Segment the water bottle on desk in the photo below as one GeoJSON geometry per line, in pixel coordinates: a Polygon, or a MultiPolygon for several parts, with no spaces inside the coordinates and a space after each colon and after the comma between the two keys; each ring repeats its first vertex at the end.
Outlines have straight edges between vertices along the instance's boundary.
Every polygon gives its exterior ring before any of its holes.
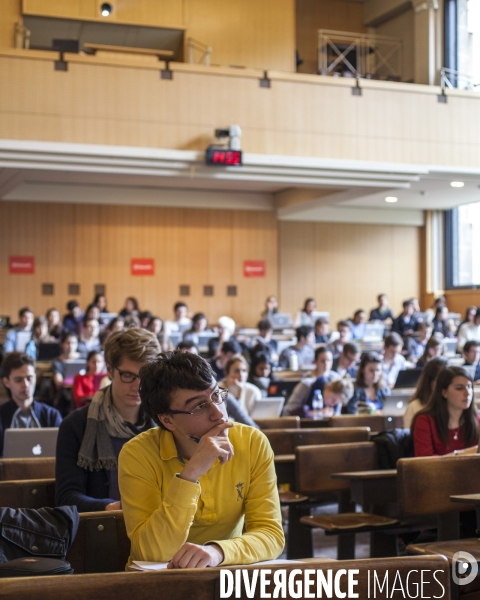
{"type": "Polygon", "coordinates": [[[323,399],[321,390],[315,390],[314,393],[312,403],[312,412],[314,420],[321,419],[323,415],[322,411],[323,407],[323,399]]]}

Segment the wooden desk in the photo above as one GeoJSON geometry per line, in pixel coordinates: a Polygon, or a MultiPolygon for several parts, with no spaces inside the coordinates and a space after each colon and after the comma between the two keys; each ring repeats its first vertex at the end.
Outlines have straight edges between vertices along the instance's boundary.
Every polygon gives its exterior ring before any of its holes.
{"type": "Polygon", "coordinates": [[[341,479],[348,479],[350,482],[350,487],[351,501],[362,506],[363,511],[382,515],[397,516],[390,514],[393,512],[398,513],[398,508],[397,503],[398,499],[396,479],[397,479],[397,469],[390,470],[379,470],[337,473],[331,475],[332,478],[341,479]]]}
{"type": "Polygon", "coordinates": [[[330,427],[330,417],[321,419],[305,418],[300,418],[300,428],[323,428],[330,427]]]}
{"type": "Polygon", "coordinates": [[[274,463],[277,476],[277,482],[280,484],[288,484],[291,490],[295,489],[295,454],[290,454],[288,455],[278,455],[274,456],[274,463]]]}
{"type": "Polygon", "coordinates": [[[172,58],[174,55],[174,51],[170,50],[151,49],[143,48],[109,45],[90,43],[83,43],[82,45],[83,49],[92,50],[95,52],[100,51],[114,52],[119,53],[136,54],[148,56],[156,56],[159,58],[172,58]]]}
{"type": "Polygon", "coordinates": [[[476,515],[477,531],[480,531],[480,493],[476,494],[454,495],[450,496],[450,501],[458,503],[464,503],[475,505],[476,515]]]}

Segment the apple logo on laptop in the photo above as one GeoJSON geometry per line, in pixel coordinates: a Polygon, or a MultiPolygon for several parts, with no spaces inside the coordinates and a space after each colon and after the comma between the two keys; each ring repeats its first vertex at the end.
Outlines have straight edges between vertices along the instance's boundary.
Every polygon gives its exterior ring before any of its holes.
{"type": "Polygon", "coordinates": [[[396,404],[396,408],[399,409],[403,408],[403,401],[398,401],[396,404]]]}
{"type": "Polygon", "coordinates": [[[42,448],[40,444],[36,444],[32,449],[32,453],[37,456],[42,454],[42,448]]]}

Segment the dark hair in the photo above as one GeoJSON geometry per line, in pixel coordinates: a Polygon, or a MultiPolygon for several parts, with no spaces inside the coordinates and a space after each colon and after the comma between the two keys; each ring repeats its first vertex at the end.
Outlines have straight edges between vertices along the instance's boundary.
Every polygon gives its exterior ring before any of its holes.
{"type": "Polygon", "coordinates": [[[89,305],[88,306],[86,309],[85,314],[89,314],[87,313],[92,309],[97,309],[100,313],[98,306],[94,303],[93,303],[89,305]]]}
{"type": "Polygon", "coordinates": [[[474,310],[476,314],[477,308],[477,307],[472,305],[467,307],[465,313],[465,317],[461,324],[460,323],[460,327],[462,324],[470,322],[469,319],[469,313],[474,310]]]}
{"type": "Polygon", "coordinates": [[[313,328],[310,326],[301,326],[297,328],[296,329],[296,333],[297,341],[299,341],[302,337],[306,338],[309,334],[313,332],[313,328]]]}
{"type": "Polygon", "coordinates": [[[363,309],[359,309],[354,312],[354,318],[362,313],[366,313],[367,312],[363,309]]]}
{"type": "MultiPolygon", "coordinates": [[[[360,387],[366,387],[364,376],[364,371],[367,365],[371,363],[382,364],[383,360],[382,356],[375,352],[367,352],[362,355],[356,376],[356,385],[360,387]]],[[[386,387],[383,372],[378,382],[374,384],[375,390],[382,389],[386,387]]]]}
{"type": "Polygon", "coordinates": [[[328,347],[324,346],[318,346],[320,347],[316,348],[314,356],[314,360],[316,361],[319,355],[324,353],[329,352],[331,353],[331,351],[328,347]]]}
{"type": "MultiPolygon", "coordinates": [[[[98,305],[98,302],[101,297],[104,297],[106,301],[106,295],[103,293],[97,293],[94,298],[93,302],[91,303],[94,305],[98,305]]],[[[108,312],[106,305],[105,308],[104,307],[103,312],[108,312]]]]}
{"type": "Polygon", "coordinates": [[[117,316],[115,317],[114,317],[110,320],[105,328],[106,331],[112,331],[113,327],[120,321],[122,321],[124,324],[125,326],[125,318],[121,316],[117,316]]]}
{"type": "Polygon", "coordinates": [[[241,348],[240,344],[235,340],[231,339],[222,343],[221,349],[220,349],[222,353],[226,353],[241,354],[242,349],[241,348]]]}
{"type": "Polygon", "coordinates": [[[66,306],[68,311],[72,311],[79,306],[78,302],[75,300],[70,300],[67,304],[66,306]]]}
{"type": "Polygon", "coordinates": [[[480,345],[480,340],[470,340],[466,342],[463,348],[463,352],[466,353],[470,351],[473,347],[479,347],[480,345]]]}
{"type": "Polygon", "coordinates": [[[304,303],[303,312],[306,312],[307,306],[310,302],[315,302],[316,305],[316,303],[314,298],[307,298],[304,303]]]}
{"type": "Polygon", "coordinates": [[[345,356],[348,354],[356,354],[354,355],[360,354],[361,350],[360,346],[355,343],[349,342],[345,344],[344,344],[342,352],[345,356]]]}
{"type": "Polygon", "coordinates": [[[189,350],[193,348],[196,348],[198,353],[198,349],[195,343],[191,340],[183,340],[178,343],[178,344],[176,348],[178,350],[189,350]]]}
{"type": "Polygon", "coordinates": [[[241,362],[246,368],[248,372],[248,370],[249,366],[247,361],[241,354],[237,354],[237,355],[232,356],[227,362],[224,368],[225,377],[226,376],[227,376],[231,368],[236,362],[241,362]]]}
{"type": "Polygon", "coordinates": [[[337,324],[337,331],[339,327],[348,327],[348,328],[351,332],[351,325],[348,321],[344,320],[340,320],[337,324]]]}
{"type": "Polygon", "coordinates": [[[273,328],[271,321],[268,319],[262,319],[258,322],[257,327],[259,331],[271,331],[273,328]]]}
{"type": "Polygon", "coordinates": [[[72,337],[76,338],[76,339],[78,343],[78,337],[74,332],[67,330],[63,330],[60,336],[59,343],[60,344],[64,343],[68,338],[72,337]]]}
{"type": "Polygon", "coordinates": [[[18,312],[18,317],[22,317],[24,314],[28,313],[32,313],[33,316],[33,311],[28,307],[22,307],[18,312]]]}
{"type": "Polygon", "coordinates": [[[24,353],[16,352],[11,352],[3,359],[2,365],[3,377],[9,378],[12,371],[20,368],[26,365],[31,366],[35,369],[35,360],[28,355],[24,353]]]}
{"type": "Polygon", "coordinates": [[[399,346],[399,345],[403,347],[404,343],[402,338],[398,333],[394,332],[393,332],[386,337],[384,341],[384,347],[387,348],[393,346],[399,346]]]}
{"type": "Polygon", "coordinates": [[[423,354],[419,360],[419,362],[421,361],[425,366],[432,359],[429,354],[428,351],[430,348],[434,348],[440,346],[443,348],[443,342],[434,336],[432,336],[427,342],[425,346],[425,349],[423,354]]]}
{"type": "MultiPolygon", "coordinates": [[[[473,388],[473,383],[472,379],[466,370],[461,367],[446,367],[439,372],[436,381],[435,387],[429,400],[426,406],[416,414],[412,423],[411,430],[414,431],[415,424],[416,420],[420,414],[426,414],[431,416],[434,420],[439,438],[447,447],[449,444],[449,431],[448,427],[449,419],[448,405],[443,393],[451,384],[456,377],[463,377],[469,380],[473,388]]],[[[460,425],[465,425],[465,447],[471,447],[478,439],[479,430],[478,415],[473,397],[469,408],[464,410],[461,419],[460,425]]]]}
{"type": "Polygon", "coordinates": [[[138,300],[134,297],[127,297],[125,303],[125,307],[126,305],[126,304],[129,300],[132,303],[134,308],[132,309],[135,311],[139,311],[139,305],[138,300]]]}
{"type": "Polygon", "coordinates": [[[195,325],[201,321],[202,320],[204,320],[208,323],[206,315],[203,313],[196,313],[192,318],[192,324],[191,331],[193,331],[195,325]]]}
{"type": "Polygon", "coordinates": [[[315,322],[315,328],[320,325],[328,325],[329,323],[328,319],[327,319],[324,317],[319,317],[315,322]]]}
{"type": "Polygon", "coordinates": [[[87,362],[94,356],[98,355],[103,356],[103,354],[101,351],[97,350],[90,350],[92,351],[88,352],[86,359],[86,363],[87,362]]]}
{"type": "Polygon", "coordinates": [[[378,294],[377,299],[378,302],[380,302],[380,299],[383,297],[387,297],[387,294],[383,293],[379,293],[381,294],[378,294]]]}
{"type": "Polygon", "coordinates": [[[144,365],[139,371],[140,381],[139,392],[143,409],[147,415],[164,429],[158,418],[158,414],[166,414],[170,408],[173,393],[179,389],[203,391],[209,388],[215,382],[215,375],[209,363],[204,359],[197,355],[176,350],[159,354],[156,359],[144,365]]]}
{"type": "MultiPolygon", "coordinates": [[[[147,319],[149,320],[149,322],[152,317],[153,316],[151,312],[147,310],[148,311],[143,311],[139,313],[138,318],[139,316],[140,321],[144,321],[142,320],[147,319]]],[[[148,328],[148,323],[147,326],[148,328]]]]}
{"type": "Polygon", "coordinates": [[[176,312],[178,308],[179,308],[183,307],[188,308],[185,302],[179,301],[180,302],[176,302],[174,306],[174,311],[176,312]]]}
{"type": "Polygon", "coordinates": [[[435,312],[435,316],[434,320],[438,320],[437,318],[442,312],[446,307],[448,311],[447,305],[443,304],[438,306],[437,307],[435,312]]]}
{"type": "Polygon", "coordinates": [[[414,302],[410,299],[409,300],[405,300],[402,304],[402,305],[404,309],[408,307],[409,306],[414,306],[414,302]]]}
{"type": "Polygon", "coordinates": [[[418,398],[422,406],[426,406],[432,393],[432,386],[440,371],[448,365],[448,361],[443,357],[435,357],[426,364],[422,371],[414,393],[410,399],[411,402],[418,398]]]}

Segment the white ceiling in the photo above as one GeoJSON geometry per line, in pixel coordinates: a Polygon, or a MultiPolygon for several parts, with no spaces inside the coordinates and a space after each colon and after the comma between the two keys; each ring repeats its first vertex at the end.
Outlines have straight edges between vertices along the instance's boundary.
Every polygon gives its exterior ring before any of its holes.
{"type": "Polygon", "coordinates": [[[0,140],[0,200],[127,204],[266,210],[276,210],[280,220],[350,220],[354,222],[400,222],[421,224],[424,210],[448,209],[461,204],[480,201],[480,170],[463,170],[437,166],[324,159],[319,158],[244,154],[244,166],[226,168],[205,166],[203,153],[190,151],[176,151],[147,148],[0,140]],[[466,182],[464,188],[452,188],[449,183],[454,180],[466,182]],[[385,196],[395,196],[399,201],[394,204],[386,204],[385,196]]]}

